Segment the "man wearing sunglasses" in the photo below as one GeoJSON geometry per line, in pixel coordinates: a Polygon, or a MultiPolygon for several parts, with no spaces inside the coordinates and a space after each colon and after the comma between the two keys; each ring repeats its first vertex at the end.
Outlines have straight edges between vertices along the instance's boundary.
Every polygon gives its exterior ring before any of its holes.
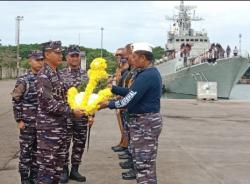
{"type": "MultiPolygon", "coordinates": [[[[67,130],[68,131],[67,138],[67,147],[65,164],[63,168],[63,172],[60,178],[60,183],[67,183],[69,178],[81,182],[86,182],[86,177],[81,175],[78,171],[79,165],[80,165],[85,146],[87,134],[87,129],[88,117],[84,115],[82,118],[78,118],[72,117],[68,119],[67,130]],[[71,158],[71,166],[72,164],[70,175],[69,172],[69,167],[68,169],[69,161],[69,150],[72,139],[73,142],[71,158]]],[[[82,70],[80,67],[80,50],[79,46],[75,45],[70,45],[66,50],[67,68],[63,69],[61,73],[62,78],[68,89],[71,87],[79,87],[83,83],[87,81],[88,79],[86,71],[82,70]]]]}
{"type": "MultiPolygon", "coordinates": [[[[118,48],[116,51],[115,56],[117,64],[117,66],[116,73],[115,73],[113,81],[114,81],[116,85],[121,86],[122,86],[124,78],[127,72],[128,67],[129,67],[126,59],[124,59],[124,48],[118,48]]],[[[120,115],[119,109],[116,113],[117,113],[118,124],[120,129],[121,135],[120,143],[118,145],[114,146],[111,147],[111,148],[114,152],[118,152],[123,151],[127,148],[127,142],[124,138],[124,131],[123,127],[122,118],[120,115]]]]}
{"type": "Polygon", "coordinates": [[[67,118],[70,116],[80,117],[85,113],[82,111],[77,109],[72,111],[66,102],[66,88],[60,75],[56,67],[62,62],[62,56],[61,41],[50,41],[42,44],[43,50],[43,54],[45,59],[45,63],[43,67],[39,72],[37,78],[38,107],[37,120],[37,162],[39,166],[38,179],[37,184],[45,184],[49,183],[58,184],[60,179],[65,159],[67,131],[67,118]]]}
{"type": "Polygon", "coordinates": [[[15,120],[16,120],[18,129],[20,129],[20,134],[19,139],[20,145],[19,168],[19,172],[21,176],[21,184],[31,184],[35,183],[37,176],[38,169],[36,161],[36,151],[37,147],[36,130],[36,124],[37,104],[38,106],[37,99],[37,92],[35,87],[35,83],[37,80],[37,75],[38,71],[42,68],[43,64],[43,55],[41,51],[34,50],[29,53],[28,58],[28,62],[30,66],[30,70],[24,75],[18,78],[14,89],[12,95],[13,109],[15,120]]]}

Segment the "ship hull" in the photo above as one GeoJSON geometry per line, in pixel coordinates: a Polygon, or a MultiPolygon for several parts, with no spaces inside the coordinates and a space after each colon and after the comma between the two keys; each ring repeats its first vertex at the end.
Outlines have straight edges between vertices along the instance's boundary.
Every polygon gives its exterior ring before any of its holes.
{"type": "MultiPolygon", "coordinates": [[[[197,81],[202,81],[217,82],[217,96],[220,98],[229,98],[233,87],[238,82],[241,77],[246,71],[250,65],[249,59],[241,57],[233,57],[231,58],[227,58],[219,59],[214,63],[207,63],[207,62],[182,69],[175,73],[167,73],[169,68],[167,63],[163,63],[156,66],[159,70],[161,74],[163,81],[164,86],[168,92],[192,95],[197,95],[197,81]]],[[[170,62],[175,63],[175,61],[167,61],[170,62]]]]}

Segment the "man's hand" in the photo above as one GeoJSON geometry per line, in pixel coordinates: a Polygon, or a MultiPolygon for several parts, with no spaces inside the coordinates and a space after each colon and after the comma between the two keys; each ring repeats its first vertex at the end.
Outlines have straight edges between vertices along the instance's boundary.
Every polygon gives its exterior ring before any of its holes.
{"type": "Polygon", "coordinates": [[[84,111],[79,109],[75,109],[74,108],[73,113],[76,118],[79,118],[84,115],[84,111]]]}
{"type": "Polygon", "coordinates": [[[25,127],[25,125],[23,121],[21,121],[23,120],[19,121],[17,126],[19,130],[20,129],[24,129],[25,127]]]}
{"type": "Polygon", "coordinates": [[[108,107],[108,103],[110,102],[106,101],[104,102],[100,102],[98,105],[100,106],[99,109],[100,110],[108,107]]]}
{"type": "Polygon", "coordinates": [[[107,81],[108,84],[112,84],[112,83],[114,79],[112,76],[110,76],[107,81]]]}
{"type": "Polygon", "coordinates": [[[107,86],[108,88],[112,88],[112,86],[114,82],[114,78],[112,77],[110,77],[107,81],[107,86]]]}
{"type": "Polygon", "coordinates": [[[107,88],[112,88],[113,84],[109,84],[108,83],[107,88]]]}
{"type": "Polygon", "coordinates": [[[92,116],[88,116],[88,124],[90,128],[91,128],[94,122],[94,118],[92,116]]]}

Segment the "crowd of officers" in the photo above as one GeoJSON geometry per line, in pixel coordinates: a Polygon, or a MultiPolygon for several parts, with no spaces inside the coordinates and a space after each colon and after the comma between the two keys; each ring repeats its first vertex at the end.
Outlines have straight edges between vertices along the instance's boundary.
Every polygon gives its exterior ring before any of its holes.
{"type": "MultiPolygon", "coordinates": [[[[231,55],[231,49],[229,45],[228,44],[226,50],[224,50],[220,43],[212,43],[207,51],[206,51],[200,55],[194,58],[194,57],[189,58],[192,49],[192,45],[188,43],[182,43],[180,46],[180,50],[179,55],[182,59],[183,57],[183,66],[186,67],[193,65],[202,63],[206,62],[211,63],[215,63],[217,59],[221,59],[227,57],[228,59],[231,55]]],[[[176,58],[176,51],[173,49],[168,49],[167,47],[165,54],[165,55],[168,59],[169,60],[176,58]]],[[[233,56],[238,56],[238,52],[239,52],[238,48],[235,46],[232,52],[233,52],[233,56]]]]}
{"type": "MultiPolygon", "coordinates": [[[[226,53],[226,57],[229,58],[231,54],[231,49],[229,45],[227,46],[226,51],[223,48],[219,43],[215,44],[216,43],[212,43],[208,51],[204,53],[201,57],[201,62],[205,62],[212,63],[216,62],[217,59],[220,59],[225,58],[225,53],[226,53]]],[[[233,55],[236,56],[238,55],[238,50],[236,46],[235,47],[233,51],[233,55]]]]}
{"type": "MultiPolygon", "coordinates": [[[[227,57],[228,59],[231,55],[231,49],[229,45],[227,47],[225,51],[221,45],[222,44],[216,43],[212,43],[207,51],[195,58],[191,58],[187,59],[188,55],[189,56],[191,50],[191,46],[188,50],[190,52],[186,52],[185,49],[185,43],[183,46],[184,49],[183,50],[181,46],[181,52],[180,56],[184,58],[183,63],[184,67],[185,67],[189,66],[206,62],[211,63],[215,63],[217,59],[221,59],[227,57]],[[226,57],[225,55],[226,52],[226,57]]],[[[235,47],[233,50],[233,56],[238,56],[238,50],[236,46],[235,47]]]]}
{"type": "Polygon", "coordinates": [[[66,52],[66,56],[68,67],[60,72],[57,67],[62,61],[62,50],[60,41],[51,41],[42,44],[43,51],[31,51],[28,57],[28,61],[31,69],[24,75],[18,78],[12,94],[14,116],[20,130],[20,156],[19,169],[22,184],[38,183],[36,184],[58,183],[61,178],[61,183],[67,183],[69,174],[70,178],[79,181],[86,181],[86,178],[78,172],[78,168],[81,162],[86,140],[87,125],[93,123],[93,117],[88,117],[80,110],[71,110],[66,102],[66,90],[73,86],[78,86],[87,79],[86,72],[80,69],[80,51],[79,47],[73,45],[67,48],[66,52]],[[70,175],[68,169],[69,161],[69,149],[72,138],[73,142],[71,160],[71,169],[70,175]]]}
{"type": "MultiPolygon", "coordinates": [[[[28,57],[29,64],[31,69],[24,75],[18,78],[12,93],[13,109],[15,119],[20,130],[20,134],[19,138],[20,142],[19,170],[22,184],[48,184],[67,183],[69,178],[81,182],[86,182],[86,177],[79,173],[78,169],[82,159],[86,141],[88,126],[92,126],[94,117],[85,115],[83,110],[78,109],[72,110],[66,102],[66,92],[72,86],[77,87],[88,80],[86,72],[80,68],[80,50],[78,46],[74,45],[69,46],[66,51],[67,68],[60,71],[57,68],[62,60],[62,54],[63,50],[60,41],[51,41],[42,44],[42,51],[31,51],[28,57]],[[69,160],[69,150],[71,142],[73,142],[71,158],[69,160]],[[69,166],[71,162],[71,169],[69,173],[69,166]]],[[[109,101],[101,102],[99,110],[107,108],[116,110],[119,127],[120,127],[121,137],[120,144],[111,148],[117,152],[123,152],[118,156],[122,159],[129,159],[125,162],[121,162],[120,166],[125,169],[131,169],[127,172],[122,173],[122,177],[127,180],[136,179],[137,183],[144,184],[157,184],[156,169],[156,160],[158,145],[158,138],[161,132],[162,126],[162,118],[160,114],[160,102],[162,83],[160,74],[153,64],[152,45],[145,43],[133,43],[117,50],[116,55],[117,64],[118,66],[114,77],[109,79],[108,87],[112,88],[112,93],[117,96],[109,101]]]]}

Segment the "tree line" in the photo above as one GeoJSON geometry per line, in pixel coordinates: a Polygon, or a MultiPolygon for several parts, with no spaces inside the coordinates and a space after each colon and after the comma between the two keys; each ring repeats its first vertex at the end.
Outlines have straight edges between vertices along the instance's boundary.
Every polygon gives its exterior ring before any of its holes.
{"type": "MultiPolygon", "coordinates": [[[[12,45],[4,46],[0,45],[0,67],[5,67],[16,68],[17,58],[17,47],[12,45]]],[[[41,45],[36,43],[37,44],[20,44],[19,47],[19,55],[21,59],[20,63],[20,67],[25,68],[29,68],[27,58],[30,51],[31,50],[39,50],[41,49],[41,45]]],[[[81,51],[85,52],[86,56],[87,68],[87,70],[92,60],[98,57],[100,57],[101,49],[95,48],[97,49],[89,48],[81,46],[80,49],[81,51]]],[[[114,54],[110,52],[105,49],[104,48],[102,52],[103,54],[103,58],[105,58],[108,62],[108,67],[107,69],[108,73],[112,74],[114,73],[117,66],[115,60],[114,54]]],[[[154,58],[156,59],[160,59],[164,54],[164,49],[160,47],[155,47],[153,50],[154,58]]],[[[65,61],[65,54],[63,54],[63,61],[65,61]]],[[[59,69],[63,67],[62,65],[58,67],[60,68],[59,69]]]]}
{"type": "MultiPolygon", "coordinates": [[[[18,47],[9,45],[7,46],[0,46],[0,67],[5,67],[16,68],[17,58],[17,48],[18,47]]],[[[20,63],[20,67],[25,68],[29,68],[27,58],[30,51],[31,50],[41,50],[41,45],[39,44],[20,44],[19,47],[19,55],[21,59],[20,63]]],[[[86,56],[87,68],[90,64],[93,59],[97,57],[100,57],[101,49],[96,49],[88,48],[81,46],[80,49],[81,51],[85,52],[86,56]]],[[[108,66],[107,71],[112,74],[115,70],[116,66],[115,58],[113,54],[109,52],[105,49],[104,48],[102,52],[103,54],[103,58],[105,58],[108,62],[108,66]]],[[[65,55],[63,52],[63,61],[65,61],[65,55]]],[[[61,66],[63,65],[59,66],[59,69],[63,67],[61,66]]]]}

